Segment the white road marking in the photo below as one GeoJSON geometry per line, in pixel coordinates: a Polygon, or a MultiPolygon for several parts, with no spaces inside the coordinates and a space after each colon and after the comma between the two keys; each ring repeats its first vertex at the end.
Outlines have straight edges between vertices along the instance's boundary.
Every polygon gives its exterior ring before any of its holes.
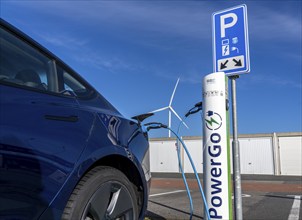
{"type": "Polygon", "coordinates": [[[178,193],[187,191],[185,190],[177,190],[175,191],[167,192],[155,194],[149,195],[149,197],[153,197],[165,195],[178,193]]]}
{"type": "MultiPolygon", "coordinates": [[[[248,194],[242,194],[242,198],[247,198],[252,196],[248,194]]],[[[232,199],[234,199],[234,195],[232,195],[232,199]]]]}
{"type": "Polygon", "coordinates": [[[295,195],[294,197],[294,201],[291,209],[290,214],[288,218],[288,220],[299,220],[300,205],[301,201],[301,196],[295,195]]]}

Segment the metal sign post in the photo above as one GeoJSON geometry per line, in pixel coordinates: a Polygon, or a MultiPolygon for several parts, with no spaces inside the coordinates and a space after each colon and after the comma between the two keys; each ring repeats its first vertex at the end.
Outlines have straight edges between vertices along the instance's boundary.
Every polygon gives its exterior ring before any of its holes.
{"type": "Polygon", "coordinates": [[[233,176],[234,192],[235,220],[240,220],[243,218],[242,213],[242,201],[240,167],[240,162],[239,145],[237,131],[237,114],[236,91],[236,80],[239,74],[250,72],[249,45],[248,38],[247,9],[246,4],[234,7],[214,13],[212,17],[213,29],[213,56],[214,72],[223,71],[231,79],[232,91],[233,138],[233,166],[234,174],[233,176]]]}
{"type": "Polygon", "coordinates": [[[237,220],[241,220],[243,219],[242,208],[242,196],[240,166],[240,158],[239,143],[238,138],[237,117],[237,112],[236,91],[236,79],[240,77],[237,76],[231,76],[230,79],[231,79],[232,101],[232,112],[233,118],[232,116],[233,128],[233,140],[232,144],[233,154],[233,172],[234,196],[234,200],[235,210],[234,208],[235,215],[235,219],[237,220]]]}

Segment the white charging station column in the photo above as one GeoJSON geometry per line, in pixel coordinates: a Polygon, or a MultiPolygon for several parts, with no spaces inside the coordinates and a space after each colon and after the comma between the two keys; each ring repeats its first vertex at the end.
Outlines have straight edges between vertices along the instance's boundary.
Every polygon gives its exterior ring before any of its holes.
{"type": "Polygon", "coordinates": [[[232,219],[232,205],[231,190],[230,155],[229,121],[228,104],[228,84],[227,78],[223,72],[217,72],[205,76],[203,80],[203,155],[204,185],[205,195],[207,202],[211,219],[232,219]]]}

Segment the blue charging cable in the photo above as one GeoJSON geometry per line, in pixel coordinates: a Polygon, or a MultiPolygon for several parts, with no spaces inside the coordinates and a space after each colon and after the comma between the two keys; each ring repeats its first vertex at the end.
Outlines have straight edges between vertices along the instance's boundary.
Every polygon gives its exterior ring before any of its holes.
{"type": "MultiPolygon", "coordinates": [[[[190,190],[188,186],[187,180],[182,167],[183,167],[182,162],[181,164],[180,151],[180,142],[177,138],[177,152],[178,158],[179,168],[181,172],[184,184],[186,188],[187,193],[189,201],[190,201],[190,220],[192,219],[193,214],[194,210],[193,203],[190,190]]],[[[181,125],[184,123],[180,122],[177,130],[177,135],[179,136],[181,125]]],[[[183,119],[182,117],[182,121],[184,121],[183,119]]]]}
{"type": "MultiPolygon", "coordinates": [[[[183,170],[181,161],[180,156],[180,147],[179,142],[180,142],[177,138],[177,152],[179,164],[179,168],[182,174],[183,181],[186,188],[187,193],[190,203],[190,219],[192,219],[194,209],[191,195],[190,190],[188,186],[186,178],[183,170]]],[[[188,116],[195,113],[199,112],[202,108],[202,102],[198,102],[200,103],[195,104],[195,106],[188,111],[185,116],[185,120],[184,118],[181,118],[181,122],[179,124],[177,131],[177,136],[179,136],[181,125],[183,125],[188,116]]],[[[190,159],[190,163],[193,164],[191,160],[190,159]]],[[[189,156],[190,158],[190,153],[189,156]]],[[[193,172],[196,173],[198,172],[193,172]]],[[[195,178],[198,179],[200,178],[195,178]]]]}
{"type": "MultiPolygon", "coordinates": [[[[189,159],[191,165],[193,169],[195,176],[196,179],[198,183],[199,190],[202,196],[204,203],[205,210],[208,220],[212,219],[210,217],[209,210],[204,193],[198,176],[196,169],[190,154],[186,146],[182,140],[178,135],[178,134],[173,131],[173,130],[168,127],[166,128],[171,131],[177,138],[181,143],[189,159]]],[[[183,175],[184,177],[183,169],[181,169],[183,175]]],[[[191,194],[189,197],[191,202],[191,194]]],[[[190,194],[190,191],[188,191],[188,194],[190,194]]],[[[192,212],[191,215],[190,217],[192,217],[192,212]]]]}
{"type": "MultiPolygon", "coordinates": [[[[198,183],[199,189],[203,199],[205,206],[205,208],[208,219],[210,219],[210,215],[208,209],[204,193],[203,192],[195,166],[189,153],[185,145],[184,144],[184,148],[187,154],[194,172],[196,179],[198,183]]],[[[199,102],[195,104],[195,106],[188,111],[185,116],[185,119],[183,118],[179,124],[177,132],[178,137],[179,136],[181,125],[183,125],[185,120],[189,116],[189,115],[194,114],[202,110],[202,102],[199,102]]],[[[179,140],[177,140],[177,150],[178,148],[177,154],[178,152],[179,167],[182,173],[184,184],[186,185],[186,189],[187,187],[187,183],[186,178],[183,172],[180,157],[180,153],[179,140]]],[[[193,212],[193,204],[191,204],[191,200],[192,202],[190,191],[187,189],[188,197],[189,197],[191,210],[190,219],[192,218],[193,212]]]]}
{"type": "MultiPolygon", "coordinates": [[[[203,202],[204,200],[204,205],[208,220],[212,219],[210,218],[209,209],[206,200],[200,181],[194,164],[190,154],[185,144],[182,140],[178,135],[178,133],[176,133],[170,128],[166,125],[159,123],[155,122],[151,122],[144,125],[144,126],[148,126],[144,130],[148,131],[151,129],[153,129],[164,128],[169,130],[175,135],[179,142],[181,142],[182,145],[189,159],[195,175],[196,179],[198,183],[199,190],[202,196],[203,202]]],[[[185,177],[180,158],[180,154],[179,150],[180,148],[178,142],[177,143],[177,149],[178,155],[179,165],[182,175],[187,192],[190,203],[190,219],[192,219],[193,213],[193,204],[192,199],[188,185],[185,177]]],[[[189,114],[197,113],[196,112],[198,111],[193,112],[189,114]]],[[[180,126],[179,126],[178,131],[179,133],[180,127],[180,126]]],[[[186,115],[187,118],[188,114],[188,112],[186,115]]],[[[192,109],[189,111],[190,112],[192,109]]]]}
{"type": "MultiPolygon", "coordinates": [[[[190,220],[192,219],[194,209],[193,204],[193,203],[189,187],[183,170],[180,156],[180,151],[179,140],[177,140],[177,154],[178,158],[179,168],[181,172],[183,180],[186,190],[189,200],[190,204],[190,220]]],[[[177,135],[179,132],[181,123],[178,128],[178,130],[177,135]]]]}

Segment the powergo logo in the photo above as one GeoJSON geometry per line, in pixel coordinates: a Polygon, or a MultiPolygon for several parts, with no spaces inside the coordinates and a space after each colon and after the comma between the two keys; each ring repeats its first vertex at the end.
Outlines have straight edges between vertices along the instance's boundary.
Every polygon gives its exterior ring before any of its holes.
{"type": "Polygon", "coordinates": [[[221,127],[222,123],[222,119],[220,115],[217,113],[212,111],[208,111],[206,115],[208,117],[205,119],[206,123],[206,127],[210,130],[217,130],[221,127]]]}
{"type": "Polygon", "coordinates": [[[217,131],[221,128],[222,124],[222,117],[217,113],[213,111],[208,111],[206,114],[205,122],[207,129],[213,132],[210,136],[210,140],[208,144],[207,150],[210,157],[210,168],[211,166],[210,175],[210,193],[211,195],[209,212],[211,218],[216,219],[222,219],[223,214],[219,212],[219,207],[221,207],[223,203],[222,194],[222,182],[220,178],[222,174],[222,164],[220,158],[222,148],[220,143],[221,141],[221,135],[217,131]]]}

